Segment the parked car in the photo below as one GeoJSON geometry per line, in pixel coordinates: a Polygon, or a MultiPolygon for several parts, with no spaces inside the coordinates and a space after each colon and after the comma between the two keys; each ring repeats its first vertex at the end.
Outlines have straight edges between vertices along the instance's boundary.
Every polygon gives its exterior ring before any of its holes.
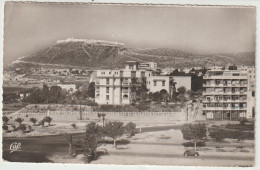
{"type": "Polygon", "coordinates": [[[190,156],[197,156],[195,157],[199,156],[199,153],[192,149],[189,149],[184,152],[184,156],[187,156],[185,157],[190,156]]]}

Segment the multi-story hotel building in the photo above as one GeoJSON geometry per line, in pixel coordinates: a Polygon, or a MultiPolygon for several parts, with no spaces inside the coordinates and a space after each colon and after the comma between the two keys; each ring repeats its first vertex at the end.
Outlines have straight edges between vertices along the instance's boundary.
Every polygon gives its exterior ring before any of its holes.
{"type": "Polygon", "coordinates": [[[152,71],[140,70],[138,68],[138,63],[134,61],[128,61],[125,65],[125,69],[115,70],[97,70],[97,73],[95,85],[96,86],[95,91],[95,101],[99,104],[108,104],[112,105],[129,104],[131,103],[131,90],[130,88],[132,84],[132,80],[136,79],[135,86],[140,86],[141,84],[142,79],[145,78],[152,76],[152,71]]]}
{"type": "Polygon", "coordinates": [[[206,116],[207,119],[228,119],[233,120],[231,119],[248,118],[253,118],[255,113],[255,68],[246,68],[248,69],[230,70],[222,70],[220,69],[208,70],[204,77],[203,76],[204,82],[203,86],[205,90],[204,90],[203,94],[204,98],[203,103],[203,112],[206,116]]]}
{"type": "Polygon", "coordinates": [[[139,69],[139,63],[135,61],[129,61],[124,64],[124,69],[110,70],[97,70],[95,78],[95,102],[103,105],[105,104],[114,105],[131,104],[132,100],[131,86],[135,86],[136,88],[140,87],[143,81],[145,81],[147,89],[151,92],[155,92],[160,91],[164,88],[170,95],[174,86],[178,88],[180,86],[185,86],[188,91],[191,87],[191,76],[155,76],[151,70],[139,69]]]}

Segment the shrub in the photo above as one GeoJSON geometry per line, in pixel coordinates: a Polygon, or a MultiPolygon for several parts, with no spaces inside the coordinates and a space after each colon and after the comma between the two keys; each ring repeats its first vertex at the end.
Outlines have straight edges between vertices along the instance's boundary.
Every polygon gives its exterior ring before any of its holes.
{"type": "Polygon", "coordinates": [[[19,127],[20,130],[24,133],[27,128],[25,124],[21,124],[19,127]]]}
{"type": "Polygon", "coordinates": [[[9,118],[5,116],[3,116],[2,119],[5,125],[7,125],[7,124],[9,120],[9,118]]]}
{"type": "Polygon", "coordinates": [[[227,124],[225,127],[229,129],[233,129],[243,131],[254,131],[254,123],[250,124],[247,124],[243,126],[244,125],[238,124],[227,124]]]}
{"type": "MultiPolygon", "coordinates": [[[[117,140],[117,145],[125,145],[130,143],[130,140],[126,139],[119,139],[121,140],[117,140]]],[[[99,143],[109,144],[113,144],[115,142],[112,140],[100,140],[99,143]]]]}
{"type": "Polygon", "coordinates": [[[243,119],[239,120],[240,121],[240,125],[244,126],[248,121],[246,118],[241,118],[243,119]]]}
{"type": "Polygon", "coordinates": [[[3,130],[8,131],[8,126],[7,125],[3,125],[2,128],[3,130]]]}
{"type": "Polygon", "coordinates": [[[150,107],[146,105],[142,104],[140,104],[137,106],[135,107],[140,111],[144,111],[149,109],[150,107]]]}
{"type": "Polygon", "coordinates": [[[71,124],[72,127],[76,129],[77,127],[77,125],[73,123],[74,124],[71,124]]]}
{"type": "MultiPolygon", "coordinates": [[[[240,131],[241,130],[234,131],[226,130],[222,129],[223,134],[224,138],[228,138],[242,140],[246,139],[251,140],[255,139],[254,138],[254,132],[250,132],[240,131]]],[[[209,128],[209,131],[214,131],[218,130],[218,128],[209,128]]]]}
{"type": "Polygon", "coordinates": [[[46,116],[44,119],[44,121],[48,123],[49,127],[50,125],[50,124],[52,120],[53,119],[49,116],[46,116]]]}
{"type": "MultiPolygon", "coordinates": [[[[186,147],[194,147],[194,145],[195,147],[194,142],[186,142],[182,144],[186,147]]],[[[205,142],[204,142],[200,141],[202,142],[197,142],[196,145],[198,147],[202,147],[206,146],[205,142]]]]}
{"type": "Polygon", "coordinates": [[[225,132],[226,131],[219,129],[215,129],[217,130],[211,130],[210,132],[210,136],[216,140],[218,142],[220,142],[226,137],[225,132]]]}
{"type": "Polygon", "coordinates": [[[125,130],[127,134],[128,132],[129,137],[131,137],[135,135],[136,124],[131,122],[127,123],[125,126],[125,130]]]}
{"type": "Polygon", "coordinates": [[[99,105],[95,102],[91,100],[88,100],[86,103],[86,105],[91,106],[96,106],[99,105]]]}

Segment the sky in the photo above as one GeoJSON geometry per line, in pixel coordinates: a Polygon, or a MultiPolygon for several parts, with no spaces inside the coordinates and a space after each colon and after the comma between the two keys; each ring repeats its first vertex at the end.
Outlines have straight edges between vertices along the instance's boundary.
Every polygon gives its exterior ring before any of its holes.
{"type": "Polygon", "coordinates": [[[4,14],[4,65],[8,65],[19,57],[26,56],[55,44],[57,40],[71,38],[92,39],[114,41],[124,43],[127,47],[148,48],[169,48],[199,54],[217,54],[255,51],[256,13],[256,9],[244,7],[196,6],[161,6],[155,5],[151,6],[123,5],[66,4],[48,3],[30,3],[6,2],[4,14]]]}

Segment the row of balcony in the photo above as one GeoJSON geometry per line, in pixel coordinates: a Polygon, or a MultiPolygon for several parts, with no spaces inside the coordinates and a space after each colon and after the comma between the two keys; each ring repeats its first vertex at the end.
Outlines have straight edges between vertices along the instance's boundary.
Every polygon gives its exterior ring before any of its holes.
{"type": "Polygon", "coordinates": [[[203,79],[213,79],[226,80],[230,80],[231,79],[236,80],[240,80],[243,79],[241,80],[247,79],[247,76],[231,76],[217,75],[205,75],[204,74],[203,79]]]}
{"type": "Polygon", "coordinates": [[[205,83],[207,84],[203,84],[203,87],[246,87],[249,85],[247,84],[243,84],[237,83],[239,84],[235,83],[237,84],[222,84],[208,83],[209,84],[205,83]]]}
{"type": "Polygon", "coordinates": [[[231,92],[218,92],[215,91],[211,92],[203,92],[203,95],[245,95],[248,93],[245,91],[231,92]]]}
{"type": "Polygon", "coordinates": [[[230,102],[247,102],[247,99],[237,99],[239,100],[229,99],[226,100],[224,99],[220,100],[203,100],[203,103],[212,103],[210,102],[215,103],[230,102]]]}
{"type": "Polygon", "coordinates": [[[201,109],[203,110],[245,110],[248,108],[240,107],[207,107],[205,108],[201,109]]]}
{"type": "MultiPolygon", "coordinates": [[[[129,90],[123,89],[122,88],[122,92],[125,93],[129,93],[129,90]]],[[[97,90],[94,92],[99,93],[100,93],[100,90],[95,89],[97,90]]]]}

